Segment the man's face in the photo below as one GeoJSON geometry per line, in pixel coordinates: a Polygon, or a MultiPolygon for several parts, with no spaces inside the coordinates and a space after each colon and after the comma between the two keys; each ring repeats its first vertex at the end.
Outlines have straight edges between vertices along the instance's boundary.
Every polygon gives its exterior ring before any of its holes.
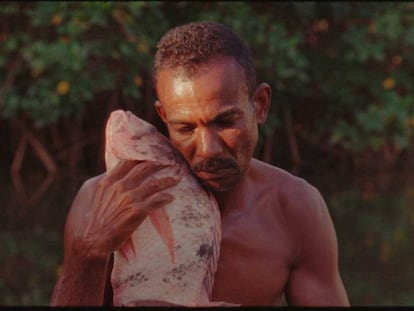
{"type": "Polygon", "coordinates": [[[237,183],[246,171],[257,141],[258,134],[254,100],[249,101],[243,70],[237,62],[229,58],[221,58],[202,66],[196,74],[190,77],[180,70],[174,69],[165,69],[158,74],[157,91],[159,101],[156,105],[158,113],[167,126],[172,143],[179,150],[190,165],[196,175],[205,186],[215,192],[227,191],[237,183]]]}

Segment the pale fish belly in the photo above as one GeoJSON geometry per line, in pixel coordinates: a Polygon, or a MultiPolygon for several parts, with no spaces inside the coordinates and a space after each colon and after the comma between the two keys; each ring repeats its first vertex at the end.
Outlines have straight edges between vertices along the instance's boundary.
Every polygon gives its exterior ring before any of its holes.
{"type": "Polygon", "coordinates": [[[187,306],[204,306],[210,304],[212,291],[219,253],[221,233],[220,213],[215,199],[201,188],[185,162],[169,143],[153,126],[138,118],[129,112],[114,111],[108,120],[106,132],[106,162],[108,171],[121,159],[159,162],[169,166],[153,175],[158,178],[165,176],[180,176],[180,183],[167,190],[176,197],[170,204],[157,210],[140,225],[121,249],[115,252],[111,281],[114,293],[114,305],[123,306],[149,305],[155,301],[187,306]]]}

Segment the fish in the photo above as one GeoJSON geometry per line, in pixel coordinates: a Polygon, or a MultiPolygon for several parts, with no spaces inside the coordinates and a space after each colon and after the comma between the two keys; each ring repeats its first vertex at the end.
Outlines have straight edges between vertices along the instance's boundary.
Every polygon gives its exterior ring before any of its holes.
{"type": "Polygon", "coordinates": [[[162,135],[154,126],[128,111],[115,109],[110,115],[106,123],[105,136],[105,160],[106,170],[110,171],[122,160],[148,161],[166,166],[154,174],[155,179],[170,176],[180,176],[179,182],[166,191],[174,196],[174,200],[163,207],[153,210],[136,229],[122,247],[114,252],[114,262],[111,274],[111,283],[113,291],[113,302],[114,306],[175,305],[192,307],[199,306],[214,306],[227,305],[227,303],[213,302],[212,297],[214,278],[217,268],[222,235],[220,211],[215,197],[200,185],[188,164],[166,136],[162,135]]]}

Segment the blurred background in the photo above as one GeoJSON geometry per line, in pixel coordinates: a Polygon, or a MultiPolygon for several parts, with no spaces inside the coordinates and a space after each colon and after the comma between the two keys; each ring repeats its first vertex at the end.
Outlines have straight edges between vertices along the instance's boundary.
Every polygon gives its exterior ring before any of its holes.
{"type": "Polygon", "coordinates": [[[268,122],[261,128],[256,157],[303,177],[318,188],[327,202],[338,236],[341,273],[352,305],[414,305],[414,175],[409,168],[413,167],[414,99],[414,2],[252,2],[18,2],[1,2],[0,10],[0,305],[47,305],[63,259],[63,228],[66,216],[76,192],[85,180],[104,171],[104,126],[110,111],[121,108],[129,110],[165,131],[153,108],[155,97],[150,79],[151,63],[157,41],[168,28],[191,21],[206,20],[223,22],[233,28],[251,46],[259,81],[267,81],[273,88],[272,105],[268,122]]]}

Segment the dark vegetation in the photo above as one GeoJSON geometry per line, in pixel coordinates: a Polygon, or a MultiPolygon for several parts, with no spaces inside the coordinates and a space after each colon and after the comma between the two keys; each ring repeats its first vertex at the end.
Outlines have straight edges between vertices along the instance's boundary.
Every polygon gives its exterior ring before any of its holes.
{"type": "Polygon", "coordinates": [[[414,274],[410,259],[414,218],[412,207],[414,187],[407,174],[412,164],[414,123],[414,59],[414,3],[408,2],[108,2],[17,2],[2,2],[0,9],[0,196],[2,204],[0,214],[0,305],[47,305],[62,259],[62,235],[65,216],[82,181],[104,171],[103,153],[105,121],[111,111],[119,108],[131,111],[165,131],[153,108],[154,94],[150,78],[151,63],[157,40],[169,28],[189,21],[210,20],[226,23],[243,37],[252,49],[259,80],[268,82],[274,91],[269,121],[261,128],[256,157],[304,177],[320,188],[326,198],[337,227],[343,275],[353,304],[414,304],[412,289],[414,274]]]}

